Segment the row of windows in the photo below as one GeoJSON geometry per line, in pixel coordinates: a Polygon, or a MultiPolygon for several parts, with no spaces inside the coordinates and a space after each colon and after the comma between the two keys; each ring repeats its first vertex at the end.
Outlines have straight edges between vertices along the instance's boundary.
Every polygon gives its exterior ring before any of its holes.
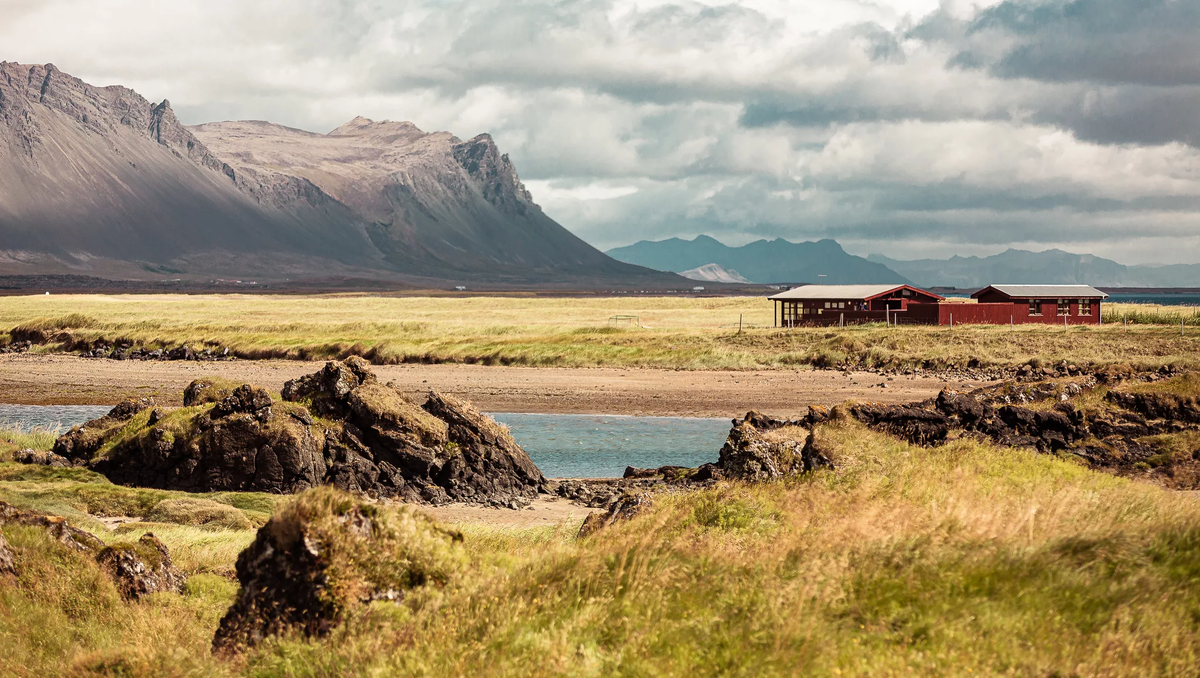
{"type": "MultiPolygon", "coordinates": [[[[1071,300],[1059,299],[1057,302],[1057,315],[1061,317],[1070,315],[1070,308],[1071,300]]],[[[1078,316],[1091,316],[1091,300],[1077,300],[1078,316]]],[[[1041,316],[1043,300],[1029,300],[1029,315],[1034,316],[1041,316]]]]}

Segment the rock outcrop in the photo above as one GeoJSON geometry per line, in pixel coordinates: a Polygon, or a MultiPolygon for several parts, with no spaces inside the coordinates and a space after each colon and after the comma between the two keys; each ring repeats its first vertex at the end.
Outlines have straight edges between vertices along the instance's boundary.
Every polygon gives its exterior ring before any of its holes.
{"type": "MultiPolygon", "coordinates": [[[[135,600],[153,593],[182,591],[186,578],[173,564],[167,547],[152,534],[147,533],[136,543],[117,543],[107,546],[93,534],[71,526],[64,518],[16,508],[4,502],[0,502],[0,527],[7,525],[19,525],[36,527],[44,530],[51,539],[75,551],[92,556],[103,570],[109,574],[125,599],[135,600]]],[[[16,574],[16,567],[12,552],[0,534],[0,573],[16,574]]]]}
{"type": "Polygon", "coordinates": [[[444,585],[462,562],[461,535],[441,529],[431,519],[411,509],[387,510],[363,503],[327,486],[301,495],[260,529],[254,542],[238,556],[236,571],[241,587],[235,601],[221,621],[213,642],[215,651],[229,652],[257,644],[269,636],[290,631],[306,636],[322,636],[342,622],[349,609],[376,600],[400,601],[411,588],[444,585]]]}
{"type": "Polygon", "coordinates": [[[506,429],[462,400],[431,392],[423,408],[389,385],[379,383],[366,360],[356,357],[327,363],[320,371],[288,382],[282,390],[283,403],[274,401],[268,392],[245,384],[232,389],[209,382],[195,382],[184,392],[191,409],[167,410],[147,401],[124,403],[102,418],[73,429],[56,442],[55,452],[73,463],[88,466],[120,484],[197,491],[255,491],[293,493],[324,484],[381,497],[431,503],[457,501],[519,507],[547,488],[544,477],[506,429]]]}
{"type": "Polygon", "coordinates": [[[809,431],[790,421],[773,419],[752,411],[740,421],[736,420],[725,444],[720,451],[720,457],[715,470],[724,478],[754,481],[769,480],[811,471],[822,468],[832,468],[832,462],[812,444],[814,438],[809,431]]]}
{"type": "Polygon", "coordinates": [[[935,445],[945,442],[954,430],[979,433],[1005,445],[1033,448],[1045,452],[1064,450],[1092,435],[1088,427],[1070,399],[1097,386],[1096,380],[1089,377],[1081,381],[1028,384],[1009,383],[998,387],[989,387],[965,393],[945,389],[933,400],[907,405],[856,405],[849,408],[851,416],[871,427],[920,445],[935,445]],[[1030,405],[1051,401],[1051,406],[1030,407],[1030,405]]]}
{"type": "Polygon", "coordinates": [[[74,463],[90,460],[108,438],[125,425],[140,412],[156,405],[152,397],[133,400],[126,400],[117,405],[104,416],[75,427],[57,439],[53,448],[54,453],[74,463]]]}
{"type": "Polygon", "coordinates": [[[13,524],[37,527],[43,529],[54,540],[73,550],[85,553],[97,553],[104,547],[104,543],[93,534],[71,526],[64,518],[20,509],[4,502],[0,502],[0,525],[13,524]]]}
{"type": "Polygon", "coordinates": [[[577,537],[582,538],[594,533],[619,521],[628,520],[650,508],[653,504],[652,497],[648,493],[626,492],[611,503],[605,512],[588,515],[581,526],[577,537]]]}
{"type": "Polygon", "coordinates": [[[1200,374],[1181,374],[1168,380],[1123,384],[1119,377],[1127,372],[1116,370],[1101,380],[1086,375],[1078,379],[1007,383],[963,393],[945,389],[935,399],[903,406],[855,405],[849,409],[852,416],[871,427],[920,445],[936,445],[960,437],[977,437],[1007,446],[1028,448],[1041,453],[1070,454],[1101,470],[1134,477],[1142,477],[1176,489],[1200,489],[1200,449],[1194,449],[1194,437],[1200,425],[1200,374]],[[1104,383],[1107,392],[1102,397],[1079,398],[1104,383]]]}
{"type": "Polygon", "coordinates": [[[136,544],[126,543],[113,544],[102,549],[96,554],[96,559],[102,568],[111,575],[123,597],[130,600],[136,600],[151,594],[163,592],[182,592],[187,578],[173,565],[168,548],[152,533],[145,533],[136,544]]]}
{"type": "Polygon", "coordinates": [[[13,456],[13,460],[18,463],[50,466],[53,467],[68,467],[71,465],[68,459],[52,452],[30,449],[24,449],[14,452],[13,456]]]}
{"type": "Polygon", "coordinates": [[[5,539],[2,533],[0,533],[0,576],[17,574],[15,562],[15,557],[9,545],[5,539]]]}

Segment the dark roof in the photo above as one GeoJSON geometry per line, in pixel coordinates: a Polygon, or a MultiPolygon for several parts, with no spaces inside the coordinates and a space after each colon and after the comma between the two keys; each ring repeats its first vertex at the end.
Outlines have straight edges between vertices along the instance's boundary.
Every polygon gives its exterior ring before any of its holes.
{"type": "Polygon", "coordinates": [[[972,294],[972,298],[978,298],[990,290],[993,290],[1013,299],[1059,299],[1076,298],[1107,299],[1108,295],[1088,285],[1065,284],[1061,285],[1020,285],[1000,284],[987,287],[972,294]]]}

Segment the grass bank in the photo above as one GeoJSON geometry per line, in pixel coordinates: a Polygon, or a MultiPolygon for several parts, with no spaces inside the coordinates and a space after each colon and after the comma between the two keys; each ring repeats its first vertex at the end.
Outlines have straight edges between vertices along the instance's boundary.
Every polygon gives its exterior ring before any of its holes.
{"type": "Polygon", "coordinates": [[[446,297],[174,295],[46,295],[0,298],[0,328],[46,337],[48,343],[34,350],[55,352],[100,341],[149,348],[221,346],[244,358],[326,359],[362,355],[378,363],[439,362],[571,367],[646,367],[676,369],[761,369],[839,365],[909,367],[965,366],[972,358],[986,365],[1011,366],[1036,358],[1048,362],[1098,363],[1129,362],[1148,367],[1200,364],[1200,329],[1190,317],[1181,336],[1178,317],[1138,310],[1134,305],[1114,305],[1109,326],[1094,328],[963,326],[954,328],[862,326],[843,329],[773,329],[771,303],[764,298],[611,297],[595,298],[446,297]],[[1115,318],[1134,317],[1128,330],[1115,318]],[[610,320],[616,316],[637,316],[637,320],[610,320]]]}
{"type": "MultiPolygon", "coordinates": [[[[911,446],[850,422],[818,427],[818,434],[839,468],[788,481],[757,485],[727,484],[703,491],[659,497],[651,511],[580,540],[576,525],[520,530],[465,526],[466,560],[445,587],[411,595],[400,604],[375,603],[350,615],[346,625],[324,640],[276,639],[235,660],[214,658],[206,644],[234,593],[229,582],[202,573],[182,596],[167,594],[137,605],[118,602],[90,566],[26,531],[4,532],[34,570],[0,589],[0,666],[14,675],[73,672],[77,675],[303,675],[476,675],[480,676],[1017,674],[1022,675],[1193,675],[1200,663],[1200,505],[1196,497],[1093,472],[1070,460],[965,440],[930,449],[911,446]]],[[[185,558],[194,545],[182,537],[171,548],[185,558]]]]}

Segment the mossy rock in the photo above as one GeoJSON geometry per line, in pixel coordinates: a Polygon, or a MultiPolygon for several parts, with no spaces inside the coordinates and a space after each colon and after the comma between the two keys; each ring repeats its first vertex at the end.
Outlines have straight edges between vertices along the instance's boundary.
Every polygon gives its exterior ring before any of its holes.
{"type": "Polygon", "coordinates": [[[242,587],[214,637],[214,649],[228,652],[259,643],[269,636],[295,632],[305,636],[324,636],[367,603],[378,600],[400,601],[416,588],[444,586],[466,566],[461,534],[441,528],[431,518],[409,507],[382,509],[329,486],[299,494],[258,531],[257,539],[238,557],[237,574],[242,587]]]}

